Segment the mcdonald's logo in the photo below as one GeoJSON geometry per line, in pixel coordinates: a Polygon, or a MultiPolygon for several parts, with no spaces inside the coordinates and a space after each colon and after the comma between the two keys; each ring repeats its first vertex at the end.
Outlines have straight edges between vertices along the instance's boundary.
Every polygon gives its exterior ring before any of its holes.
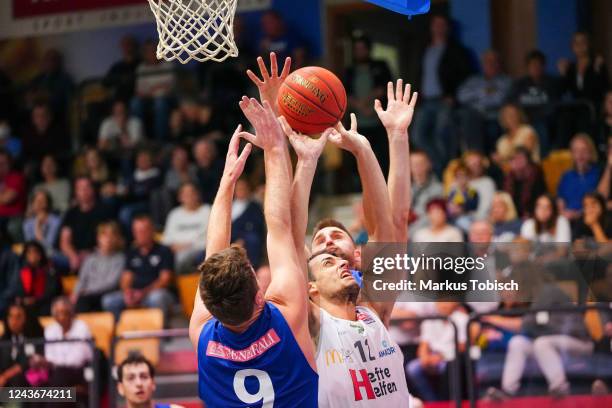
{"type": "Polygon", "coordinates": [[[340,364],[344,362],[343,356],[342,355],[338,350],[334,349],[329,349],[325,352],[325,356],[326,366],[330,366],[328,365],[333,364],[339,363],[340,364]]]}

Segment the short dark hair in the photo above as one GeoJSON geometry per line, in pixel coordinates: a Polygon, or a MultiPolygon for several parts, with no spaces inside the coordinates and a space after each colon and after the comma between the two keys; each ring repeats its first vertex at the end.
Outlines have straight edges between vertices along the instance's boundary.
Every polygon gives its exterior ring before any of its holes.
{"type": "Polygon", "coordinates": [[[357,43],[363,43],[369,51],[370,50],[372,49],[372,40],[367,36],[362,34],[354,37],[352,41],[354,46],[357,43]]]}
{"type": "Polygon", "coordinates": [[[531,50],[526,56],[525,61],[526,63],[530,63],[532,61],[536,60],[540,62],[544,65],[546,65],[547,60],[545,55],[542,51],[538,50],[531,50]]]}
{"type": "Polygon", "coordinates": [[[202,263],[198,269],[200,276],[199,290],[202,301],[211,314],[223,324],[237,325],[243,323],[252,317],[256,295],[259,289],[258,283],[252,266],[244,249],[237,246],[236,245],[212,255],[202,263]]]}
{"type": "Polygon", "coordinates": [[[331,218],[326,218],[319,221],[314,227],[312,235],[313,237],[321,230],[328,227],[334,227],[339,229],[345,232],[354,242],[353,238],[351,234],[345,226],[340,222],[331,218]]]}
{"type": "Polygon", "coordinates": [[[129,353],[127,358],[122,361],[119,365],[117,369],[117,379],[120,384],[123,379],[123,368],[128,365],[134,365],[145,364],[148,368],[151,379],[155,377],[155,371],[154,367],[150,361],[144,357],[141,353],[137,352],[132,352],[134,353],[129,353]]]}

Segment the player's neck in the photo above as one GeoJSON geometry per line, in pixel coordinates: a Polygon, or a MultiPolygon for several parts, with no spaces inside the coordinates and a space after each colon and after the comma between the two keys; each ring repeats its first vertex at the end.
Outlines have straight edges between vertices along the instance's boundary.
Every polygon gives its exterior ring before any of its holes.
{"type": "Polygon", "coordinates": [[[128,405],[127,403],[126,408],[154,408],[154,405],[152,401],[148,401],[139,404],[139,403],[128,402],[128,405]]]}
{"type": "Polygon", "coordinates": [[[335,317],[341,319],[355,321],[356,319],[356,302],[352,299],[348,297],[344,299],[325,299],[321,298],[320,305],[326,312],[335,317]]]}
{"type": "Polygon", "coordinates": [[[231,331],[239,334],[244,332],[258,319],[261,314],[262,313],[263,307],[256,306],[256,308],[251,318],[245,322],[239,325],[233,325],[223,324],[224,327],[231,331]]]}

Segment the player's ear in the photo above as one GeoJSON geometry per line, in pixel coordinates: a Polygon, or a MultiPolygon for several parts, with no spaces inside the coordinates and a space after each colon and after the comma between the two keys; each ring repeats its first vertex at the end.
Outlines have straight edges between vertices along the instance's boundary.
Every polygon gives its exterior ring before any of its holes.
{"type": "Polygon", "coordinates": [[[117,384],[117,388],[118,392],[121,397],[125,397],[125,395],[124,388],[122,383],[118,382],[117,384]]]}
{"type": "Polygon", "coordinates": [[[361,264],[361,259],[362,251],[360,246],[357,246],[354,251],[354,258],[355,266],[360,266],[361,264]]]}
{"type": "Polygon", "coordinates": [[[263,307],[265,303],[265,296],[262,290],[260,289],[256,292],[255,301],[256,306],[261,307],[263,307]]]}
{"type": "Polygon", "coordinates": [[[308,282],[308,292],[309,296],[311,299],[315,299],[319,294],[318,287],[317,289],[316,283],[312,282],[308,282]]]}

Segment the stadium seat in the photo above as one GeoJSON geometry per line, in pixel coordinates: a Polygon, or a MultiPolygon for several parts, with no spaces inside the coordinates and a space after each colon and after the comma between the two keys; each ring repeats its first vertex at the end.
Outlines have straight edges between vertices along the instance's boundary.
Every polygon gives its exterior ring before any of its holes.
{"type": "Polygon", "coordinates": [[[187,275],[177,276],[177,289],[178,287],[180,301],[185,315],[189,317],[191,314],[194,306],[194,302],[197,290],[199,283],[199,274],[191,274],[187,275]]]}
{"type": "MultiPolygon", "coordinates": [[[[116,327],[116,335],[121,335],[134,332],[163,330],[163,312],[159,309],[131,309],[123,311],[116,327]]],[[[160,351],[160,343],[158,338],[151,338],[149,339],[144,339],[122,340],[118,341],[115,347],[115,364],[118,364],[128,356],[130,352],[137,351],[143,354],[153,365],[157,365],[159,361],[160,351]]]]}
{"type": "Polygon", "coordinates": [[[555,150],[549,154],[549,156],[542,161],[542,168],[548,192],[554,196],[556,195],[558,185],[562,176],[567,170],[571,169],[573,164],[570,151],[568,150],[555,150]]]}
{"type": "Polygon", "coordinates": [[[109,312],[93,312],[91,313],[86,313],[78,314],[77,318],[85,322],[89,328],[95,341],[96,347],[103,351],[106,357],[109,357],[114,330],[115,320],[113,314],[109,312]]]}
{"type": "Polygon", "coordinates": [[[63,290],[64,295],[69,296],[71,295],[78,281],[78,276],[62,276],[61,278],[61,282],[63,290]]]}

